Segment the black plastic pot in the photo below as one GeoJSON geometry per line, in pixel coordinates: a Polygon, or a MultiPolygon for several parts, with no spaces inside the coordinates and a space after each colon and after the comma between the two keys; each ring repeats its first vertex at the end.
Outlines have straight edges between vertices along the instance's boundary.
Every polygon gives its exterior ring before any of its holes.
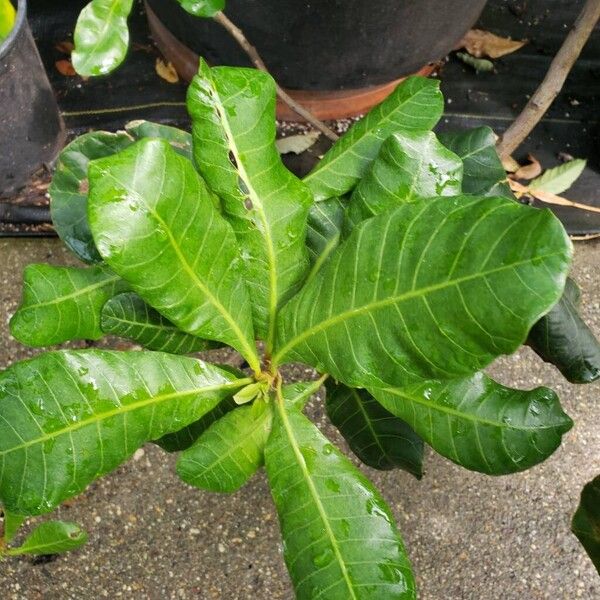
{"type": "MultiPolygon", "coordinates": [[[[413,73],[428,63],[444,57],[468,29],[472,27],[486,4],[486,0],[228,0],[226,13],[245,33],[258,50],[278,82],[286,88],[306,90],[328,90],[353,89],[379,85],[413,73]]],[[[249,65],[247,57],[219,25],[209,20],[195,18],[184,11],[175,0],[146,0],[150,7],[165,27],[183,44],[213,64],[249,65]]]]}
{"type": "Polygon", "coordinates": [[[0,120],[0,196],[7,196],[15,192],[26,183],[31,175],[43,165],[52,162],[64,144],[65,130],[52,89],[50,85],[26,19],[26,0],[19,0],[15,25],[9,36],[0,47],[0,109],[2,113],[0,120]]]}

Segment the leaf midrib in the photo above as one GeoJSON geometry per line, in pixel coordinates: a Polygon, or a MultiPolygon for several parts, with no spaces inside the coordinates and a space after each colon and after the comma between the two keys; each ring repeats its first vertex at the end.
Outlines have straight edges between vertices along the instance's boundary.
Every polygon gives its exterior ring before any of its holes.
{"type": "Polygon", "coordinates": [[[76,290],[68,294],[62,295],[51,300],[24,305],[20,310],[25,311],[60,303],[86,294],[95,290],[109,285],[118,281],[121,278],[118,276],[114,276],[106,279],[101,282],[98,282],[76,290]]]}
{"type": "Polygon", "coordinates": [[[300,450],[291,425],[289,421],[285,410],[283,397],[280,388],[278,388],[278,395],[277,408],[290,444],[310,492],[329,539],[344,579],[352,600],[358,600],[348,573],[345,562],[338,545],[337,540],[329,522],[325,509],[321,501],[316,488],[308,470],[303,456],[300,450]]]}
{"type": "MultiPolygon", "coordinates": [[[[516,262],[454,279],[450,279],[440,283],[409,291],[402,294],[371,302],[358,307],[350,309],[322,321],[305,330],[300,334],[288,341],[273,357],[273,364],[278,364],[281,359],[293,348],[306,339],[342,321],[397,303],[427,295],[433,292],[480,278],[533,262],[533,258],[528,258],[516,262]]],[[[543,260],[561,255],[562,251],[534,257],[537,260],[543,260]]]]}
{"type": "Polygon", "coordinates": [[[150,398],[137,402],[121,406],[109,411],[96,413],[89,418],[75,423],[71,426],[56,430],[28,441],[4,450],[0,451],[0,457],[16,451],[24,449],[73,432],[83,428],[91,424],[98,423],[115,416],[128,413],[141,408],[176,398],[182,398],[192,395],[198,395],[203,393],[241,387],[253,381],[253,378],[243,378],[229,383],[204,387],[195,388],[188,390],[153,396],[150,398]]]}
{"type": "MultiPolygon", "coordinates": [[[[479,425],[487,425],[503,429],[509,429],[523,431],[537,431],[549,429],[555,429],[561,426],[559,424],[528,426],[516,426],[506,422],[495,421],[463,412],[451,407],[426,400],[425,398],[417,397],[407,394],[396,388],[381,388],[381,391],[394,395],[427,407],[432,410],[445,413],[459,418],[463,420],[467,420],[479,425]]],[[[373,390],[375,396],[377,391],[373,390]]]]}

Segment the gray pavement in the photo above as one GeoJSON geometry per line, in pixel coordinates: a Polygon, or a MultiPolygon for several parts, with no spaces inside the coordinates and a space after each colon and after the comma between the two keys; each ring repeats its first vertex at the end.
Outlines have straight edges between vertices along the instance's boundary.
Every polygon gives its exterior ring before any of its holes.
{"type": "MultiPolygon", "coordinates": [[[[500,359],[489,370],[502,383],[528,388],[543,384],[555,388],[576,425],[566,436],[562,447],[546,462],[523,474],[498,478],[467,472],[429,451],[425,476],[421,482],[402,472],[379,472],[363,468],[382,491],[397,517],[417,576],[421,600],[516,600],[600,598],[600,579],[568,528],[583,484],[600,472],[600,385],[578,386],[568,385],[554,369],[542,363],[528,348],[500,359]]],[[[162,600],[179,598],[259,600],[293,599],[292,590],[282,561],[277,519],[263,474],[256,477],[241,491],[231,496],[204,493],[186,486],[174,475],[174,458],[148,444],[134,459],[89,488],[87,492],[58,511],[59,518],[76,521],[90,533],[90,541],[82,550],[47,562],[13,558],[0,563],[0,598],[8,600],[50,600],[114,598],[162,600]]],[[[17,306],[21,291],[20,277],[24,265],[31,262],[75,263],[57,240],[0,240],[0,367],[38,352],[21,347],[8,333],[7,320],[17,306]]],[[[583,289],[584,315],[600,335],[600,242],[577,245],[573,275],[583,289]]],[[[326,423],[318,400],[311,403],[309,412],[335,441],[340,439],[326,423]]],[[[301,368],[289,370],[292,377],[307,376],[301,368]]]]}

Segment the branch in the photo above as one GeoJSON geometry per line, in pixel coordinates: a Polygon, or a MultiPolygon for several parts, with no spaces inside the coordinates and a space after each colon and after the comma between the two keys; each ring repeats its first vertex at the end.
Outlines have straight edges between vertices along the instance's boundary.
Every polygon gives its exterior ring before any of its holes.
{"type": "MultiPolygon", "coordinates": [[[[212,18],[218,23],[225,28],[247,54],[256,68],[267,73],[269,72],[265,64],[254,46],[252,46],[241,30],[222,12],[219,12],[212,18]]],[[[295,100],[282,88],[276,82],[276,89],[278,97],[295,112],[320,131],[332,141],[336,141],[339,137],[336,133],[295,100]]]]}
{"type": "Polygon", "coordinates": [[[500,139],[497,146],[498,153],[501,158],[511,155],[531,132],[546,112],[562,88],[568,75],[600,17],[600,0],[587,0],[572,29],[567,36],[560,49],[554,58],[544,79],[521,113],[500,139]]]}

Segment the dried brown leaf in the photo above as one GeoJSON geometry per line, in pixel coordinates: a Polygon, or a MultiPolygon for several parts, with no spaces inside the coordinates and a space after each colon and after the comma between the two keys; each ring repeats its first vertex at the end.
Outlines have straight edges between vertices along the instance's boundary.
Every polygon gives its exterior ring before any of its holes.
{"type": "Polygon", "coordinates": [[[575,202],[561,196],[552,193],[537,189],[532,189],[513,180],[509,180],[509,184],[512,191],[516,193],[517,197],[528,195],[544,203],[570,207],[588,211],[600,213],[600,207],[575,202]]]}
{"type": "Polygon", "coordinates": [[[177,72],[175,68],[171,62],[166,62],[159,58],[156,59],[155,68],[156,72],[161,78],[170,83],[176,83],[180,80],[177,72]]]}
{"type": "Polygon", "coordinates": [[[520,167],[519,163],[511,156],[506,156],[501,159],[502,165],[505,171],[509,173],[515,173],[520,167]]]}
{"type": "Polygon", "coordinates": [[[55,62],[55,66],[61,75],[68,77],[76,76],[77,74],[70,60],[66,59],[62,59],[55,62]]]}
{"type": "Polygon", "coordinates": [[[70,41],[66,40],[58,42],[55,45],[55,49],[59,52],[70,56],[74,48],[74,44],[70,41]]]}
{"type": "Polygon", "coordinates": [[[464,47],[471,55],[480,58],[486,56],[490,58],[495,59],[517,51],[526,44],[529,40],[513,40],[495,35],[490,32],[478,29],[471,29],[464,37],[460,43],[460,47],[464,47]]]}
{"type": "Polygon", "coordinates": [[[519,179],[523,179],[528,180],[533,179],[539,176],[542,172],[542,167],[540,163],[533,155],[529,154],[528,156],[529,164],[519,167],[513,174],[514,178],[519,179]]]}

